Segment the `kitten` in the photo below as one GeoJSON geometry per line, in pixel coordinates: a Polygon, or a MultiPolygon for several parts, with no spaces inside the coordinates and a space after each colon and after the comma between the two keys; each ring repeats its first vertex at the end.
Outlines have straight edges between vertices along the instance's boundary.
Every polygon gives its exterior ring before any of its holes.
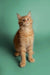
{"type": "Polygon", "coordinates": [[[32,24],[33,22],[31,16],[31,12],[29,12],[27,16],[21,16],[18,14],[17,14],[19,26],[20,27],[16,34],[14,38],[14,44],[16,52],[15,51],[15,56],[19,56],[20,54],[21,58],[20,67],[24,67],[26,64],[26,51],[28,54],[28,58],[29,62],[34,62],[34,60],[32,56],[33,54],[33,47],[34,37],[34,33],[32,28],[32,24]]]}

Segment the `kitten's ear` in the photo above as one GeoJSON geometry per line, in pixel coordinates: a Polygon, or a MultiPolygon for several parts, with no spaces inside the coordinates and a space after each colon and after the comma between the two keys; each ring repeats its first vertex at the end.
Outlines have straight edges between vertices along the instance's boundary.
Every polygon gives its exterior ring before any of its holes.
{"type": "Polygon", "coordinates": [[[17,18],[20,19],[22,17],[18,14],[17,13],[17,18]]]}
{"type": "Polygon", "coordinates": [[[27,16],[31,17],[31,12],[29,12],[27,16]]]}

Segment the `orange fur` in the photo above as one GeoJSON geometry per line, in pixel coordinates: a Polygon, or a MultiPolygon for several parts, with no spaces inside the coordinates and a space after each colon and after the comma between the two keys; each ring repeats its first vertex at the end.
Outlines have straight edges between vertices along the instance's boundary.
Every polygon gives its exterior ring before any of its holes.
{"type": "Polygon", "coordinates": [[[34,37],[34,33],[32,27],[32,22],[31,13],[29,12],[30,13],[26,16],[22,16],[22,18],[19,14],[17,15],[19,22],[18,22],[20,27],[14,38],[14,44],[16,51],[15,56],[21,55],[19,56],[21,56],[21,61],[20,66],[23,67],[25,66],[26,62],[26,51],[28,54],[28,59],[30,62],[34,62],[34,59],[32,57],[33,51],[33,47],[34,37]],[[18,52],[18,53],[17,54],[17,52],[18,52]]]}

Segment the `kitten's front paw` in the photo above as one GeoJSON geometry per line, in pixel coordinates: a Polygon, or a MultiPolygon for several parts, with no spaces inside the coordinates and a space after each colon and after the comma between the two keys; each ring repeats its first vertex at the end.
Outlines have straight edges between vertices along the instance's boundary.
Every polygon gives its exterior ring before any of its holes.
{"type": "Polygon", "coordinates": [[[31,58],[29,58],[29,62],[35,62],[35,59],[31,58]]]}
{"type": "Polygon", "coordinates": [[[20,67],[23,67],[27,64],[25,62],[21,62],[20,65],[20,67]]]}

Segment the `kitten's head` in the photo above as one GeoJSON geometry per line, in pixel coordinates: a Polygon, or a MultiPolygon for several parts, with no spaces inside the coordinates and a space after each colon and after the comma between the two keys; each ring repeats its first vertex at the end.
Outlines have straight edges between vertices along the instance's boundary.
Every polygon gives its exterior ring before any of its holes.
{"type": "Polygon", "coordinates": [[[32,23],[31,12],[29,12],[27,16],[21,16],[18,14],[17,14],[19,26],[28,26],[32,25],[32,23]]]}

